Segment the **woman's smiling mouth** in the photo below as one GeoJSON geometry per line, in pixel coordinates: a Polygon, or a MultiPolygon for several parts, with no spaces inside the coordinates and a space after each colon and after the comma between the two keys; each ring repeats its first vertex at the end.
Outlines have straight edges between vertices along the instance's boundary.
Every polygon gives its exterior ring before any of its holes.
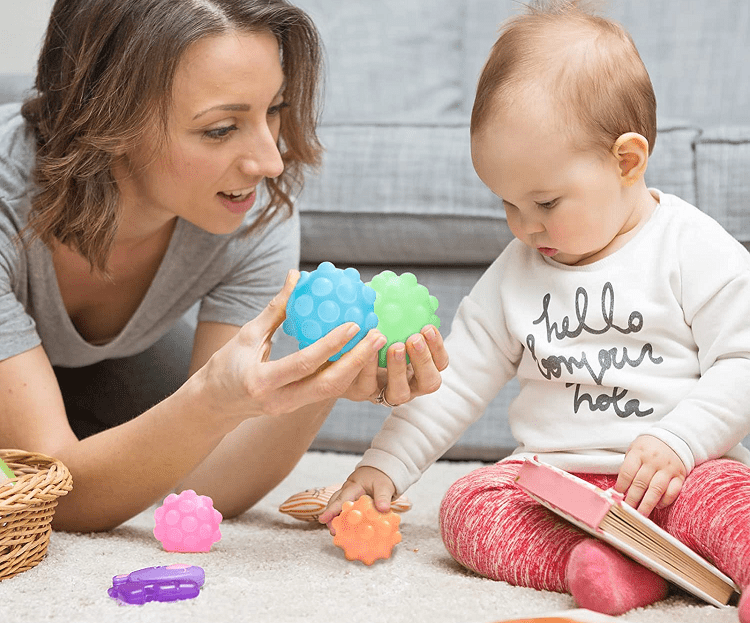
{"type": "Polygon", "coordinates": [[[217,193],[220,200],[226,209],[235,214],[243,213],[248,211],[253,207],[256,196],[255,188],[232,191],[222,192],[217,193]]]}

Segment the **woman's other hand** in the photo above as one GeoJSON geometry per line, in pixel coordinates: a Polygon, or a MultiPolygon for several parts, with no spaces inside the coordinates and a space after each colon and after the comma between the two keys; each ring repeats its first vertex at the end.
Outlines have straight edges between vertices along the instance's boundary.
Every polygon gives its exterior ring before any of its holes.
{"type": "Polygon", "coordinates": [[[440,332],[432,325],[426,325],[420,332],[409,337],[405,343],[395,343],[390,346],[387,353],[387,369],[379,368],[377,358],[367,363],[343,396],[354,401],[368,400],[391,408],[407,402],[418,396],[433,393],[441,386],[441,372],[447,368],[449,359],[440,332]],[[407,353],[410,359],[410,364],[405,363],[407,353]]]}

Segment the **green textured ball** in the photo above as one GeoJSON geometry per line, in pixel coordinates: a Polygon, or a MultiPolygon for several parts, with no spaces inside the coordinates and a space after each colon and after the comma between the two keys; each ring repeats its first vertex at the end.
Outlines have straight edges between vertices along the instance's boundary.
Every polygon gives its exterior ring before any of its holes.
{"type": "MultiPolygon", "coordinates": [[[[367,285],[376,291],[377,295],[374,305],[374,311],[378,318],[377,328],[387,339],[387,344],[379,351],[379,367],[386,367],[387,350],[393,343],[404,342],[412,335],[419,332],[425,325],[431,324],[438,328],[440,327],[440,319],[435,313],[439,304],[437,298],[431,295],[426,287],[418,283],[416,276],[408,272],[398,276],[389,269],[375,276],[367,285]]],[[[407,364],[409,359],[407,354],[407,364]]]]}

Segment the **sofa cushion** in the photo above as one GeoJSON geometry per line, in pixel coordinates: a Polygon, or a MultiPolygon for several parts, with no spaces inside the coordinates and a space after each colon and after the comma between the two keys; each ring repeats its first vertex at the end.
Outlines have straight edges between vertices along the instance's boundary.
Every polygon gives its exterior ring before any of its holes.
{"type": "Polygon", "coordinates": [[[461,27],[463,10],[460,2],[452,0],[347,0],[343,2],[320,0],[299,0],[294,3],[308,12],[320,31],[326,50],[327,71],[324,119],[339,123],[430,121],[453,113],[458,109],[462,95],[460,79],[463,33],[461,27]]]}
{"type": "Polygon", "coordinates": [[[645,177],[647,185],[678,196],[691,204],[696,205],[696,186],[694,145],[700,134],[699,129],[686,123],[661,120],[658,125],[658,130],[653,152],[649,160],[647,171],[645,177]]]}
{"type": "Polygon", "coordinates": [[[303,225],[303,256],[306,262],[332,258],[357,258],[357,263],[381,263],[384,259],[401,264],[449,263],[489,263],[511,238],[500,202],[478,179],[471,165],[467,125],[456,126],[404,125],[338,125],[321,127],[320,135],[327,151],[322,169],[318,174],[309,176],[299,202],[303,225]]]}
{"type": "Polygon", "coordinates": [[[745,244],[750,246],[750,125],[746,126],[719,127],[706,130],[697,141],[695,150],[696,156],[698,206],[704,211],[720,222],[733,236],[745,244]]]}
{"type": "MultiPolygon", "coordinates": [[[[366,125],[325,125],[319,129],[326,151],[323,167],[317,174],[309,175],[299,201],[302,218],[302,258],[309,262],[355,260],[362,263],[427,264],[453,265],[491,263],[512,238],[500,200],[481,183],[472,166],[468,124],[446,124],[439,125],[366,125]]],[[[647,175],[647,183],[691,202],[695,201],[693,145],[700,131],[682,123],[663,121],[647,175]]]]}
{"type": "MultiPolygon", "coordinates": [[[[750,81],[748,77],[748,62],[750,58],[750,6],[747,1],[716,0],[644,1],[612,1],[603,3],[602,13],[619,22],[629,31],[650,74],[661,114],[670,118],[684,118],[701,127],[723,124],[750,124],[750,81]]],[[[506,17],[523,11],[523,3],[512,0],[466,0],[465,102],[472,102],[477,77],[496,38],[499,26],[506,17]]]]}

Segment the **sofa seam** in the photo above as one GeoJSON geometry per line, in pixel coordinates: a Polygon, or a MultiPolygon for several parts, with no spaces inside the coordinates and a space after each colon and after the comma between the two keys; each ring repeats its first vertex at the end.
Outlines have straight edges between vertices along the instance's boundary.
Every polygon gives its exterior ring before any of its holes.
{"type": "Polygon", "coordinates": [[[741,145],[750,144],[750,139],[719,139],[707,138],[696,141],[697,144],[706,145],[720,144],[735,145],[741,145]]]}
{"type": "Polygon", "coordinates": [[[695,205],[698,209],[702,210],[701,206],[700,187],[698,176],[699,175],[697,149],[697,146],[704,132],[703,128],[698,128],[696,137],[691,141],[691,148],[693,160],[692,164],[695,205]]]}

